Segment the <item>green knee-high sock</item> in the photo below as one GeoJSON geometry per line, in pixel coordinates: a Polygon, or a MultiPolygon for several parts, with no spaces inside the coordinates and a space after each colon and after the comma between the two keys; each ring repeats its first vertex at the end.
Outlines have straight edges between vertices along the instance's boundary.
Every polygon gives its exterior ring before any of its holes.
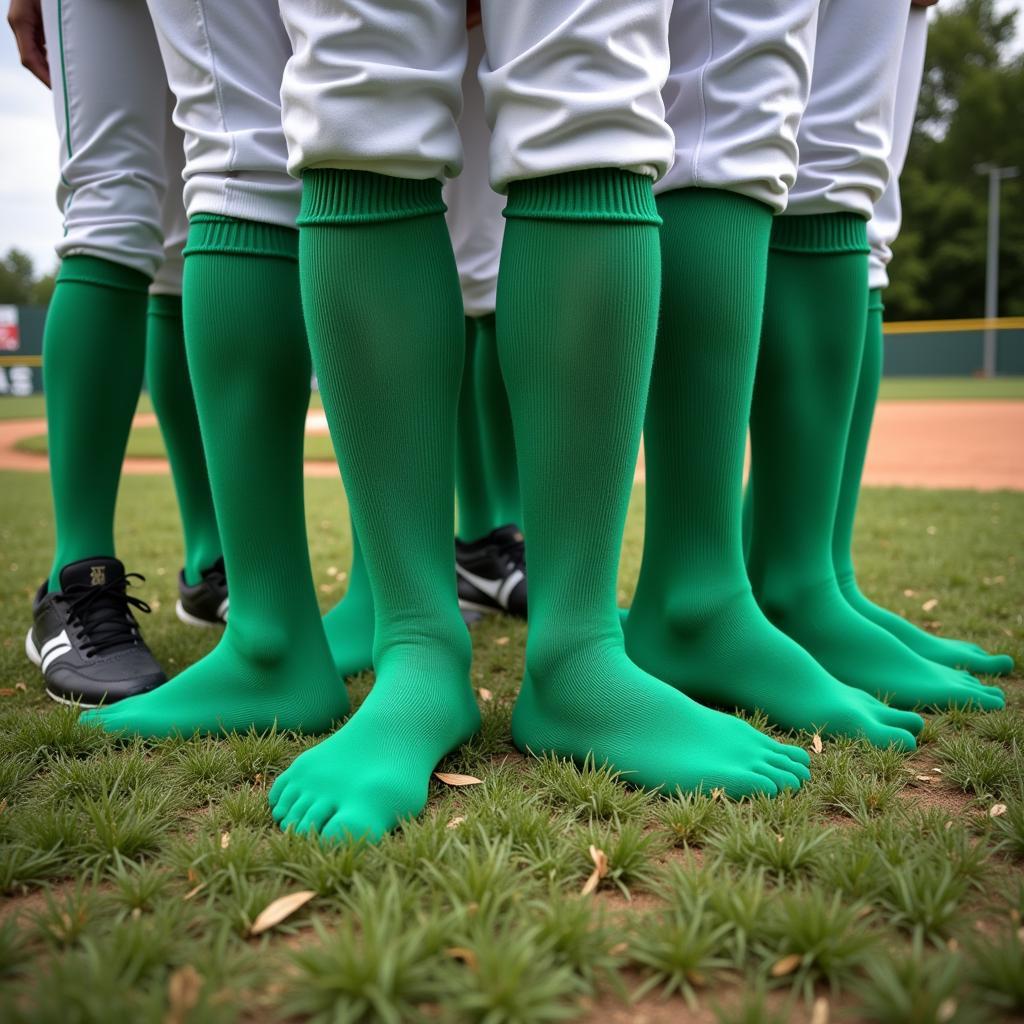
{"type": "Polygon", "coordinates": [[[498,526],[521,523],[521,505],[513,430],[508,397],[498,355],[494,313],[476,319],[475,378],[479,424],[488,492],[491,502],[492,529],[498,526]]]}
{"type": "Polygon", "coordinates": [[[372,595],[357,532],[350,516],[350,532],[352,548],[352,558],[346,592],[341,601],[322,618],[331,653],[336,669],[342,680],[373,668],[374,612],[372,595]]]}
{"type": "Polygon", "coordinates": [[[184,571],[186,582],[193,586],[200,581],[202,572],[218,560],[222,553],[190,376],[186,357],[180,296],[159,294],[150,296],[147,323],[146,362],[146,380],[168,455],[183,528],[185,552],[184,571]]]}
{"type": "Polygon", "coordinates": [[[300,302],[294,229],[202,213],[192,218],[186,250],[184,286],[184,321],[188,359],[223,546],[231,601],[229,620],[218,647],[158,690],[87,714],[108,729],[150,736],[272,728],[323,731],[348,710],[348,698],[331,661],[313,585],[306,538],[303,499],[303,438],[311,370],[300,302]]]}
{"type": "Polygon", "coordinates": [[[279,824],[332,837],[379,836],[425,806],[430,775],[440,759],[479,728],[479,714],[469,680],[470,641],[458,608],[453,560],[455,428],[465,337],[456,269],[444,219],[440,182],[401,179],[359,171],[317,170],[305,173],[300,224],[303,303],[325,409],[367,567],[376,615],[373,689],[350,721],[334,736],[301,755],[276,782],[269,797],[279,824]]]}
{"type": "Polygon", "coordinates": [[[658,218],[648,178],[621,170],[590,170],[511,183],[509,190],[497,306],[499,349],[512,412],[519,461],[525,533],[530,562],[530,618],[526,675],[513,713],[512,736],[521,750],[607,762],[637,785],[688,789],[721,787],[733,795],[798,786],[806,760],[733,717],[706,709],[637,667],[626,655],[616,604],[616,576],[653,355],[660,282],[658,218]]]}
{"type": "Polygon", "coordinates": [[[645,547],[636,593],[625,628],[626,651],[636,664],[705,704],[767,713],[770,721],[785,728],[864,736],[883,748],[892,742],[911,750],[923,721],[913,713],[890,709],[871,696],[841,683],[766,619],[754,599],[744,563],[742,543],[742,482],[744,451],[757,358],[772,215],[768,206],[732,192],[691,188],[667,192],[659,198],[663,283],[660,323],[644,437],[647,480],[645,547]]]}
{"type": "Polygon", "coordinates": [[[149,279],[140,272],[104,259],[81,255],[67,257],[62,263],[46,321],[43,346],[43,373],[48,429],[48,445],[55,520],[56,544],[49,585],[52,592],[60,589],[59,573],[63,565],[92,556],[114,556],[113,526],[116,498],[125,449],[142,382],[145,353],[146,308],[149,279]]]}
{"type": "Polygon", "coordinates": [[[924,631],[902,617],[872,602],[859,591],[852,556],[852,539],[863,470],[883,366],[883,309],[881,289],[873,289],[870,294],[864,352],[846,451],[833,543],[833,556],[837,577],[843,593],[850,605],[863,616],[883,627],[917,654],[937,663],[983,674],[1005,674],[1013,669],[1013,659],[1005,655],[992,655],[976,644],[934,636],[924,631]]]}
{"type": "Polygon", "coordinates": [[[477,346],[476,324],[473,318],[465,317],[465,360],[459,395],[456,446],[456,488],[458,512],[458,535],[464,541],[469,542],[485,536],[497,525],[493,518],[493,506],[486,476],[481,425],[481,413],[475,381],[477,346]]]}
{"type": "Polygon", "coordinates": [[[854,611],[841,594],[832,561],[832,537],[867,320],[867,250],[865,221],[850,213],[777,217],[773,227],[762,339],[751,421],[752,457],[756,470],[752,540],[748,569],[759,604],[771,620],[842,682],[889,699],[899,707],[968,705],[1002,707],[1003,695],[962,673],[921,659],[886,631],[854,611]]]}

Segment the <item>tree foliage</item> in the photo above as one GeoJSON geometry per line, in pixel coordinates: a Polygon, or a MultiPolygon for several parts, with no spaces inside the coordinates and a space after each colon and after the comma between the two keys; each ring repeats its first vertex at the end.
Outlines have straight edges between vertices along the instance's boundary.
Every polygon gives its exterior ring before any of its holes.
{"type": "Polygon", "coordinates": [[[0,304],[23,305],[45,305],[50,301],[55,281],[55,273],[38,276],[32,258],[20,249],[12,248],[0,260],[0,304]]]}
{"type": "MultiPolygon", "coordinates": [[[[974,170],[981,162],[1020,168],[1024,176],[1024,57],[1011,51],[1017,12],[998,13],[994,0],[961,0],[957,4],[941,7],[930,27],[924,79],[908,158],[901,182],[904,219],[890,271],[891,284],[885,297],[888,320],[983,316],[988,194],[988,178],[974,170]]],[[[999,315],[1024,315],[1024,177],[1002,181],[999,315]]]]}

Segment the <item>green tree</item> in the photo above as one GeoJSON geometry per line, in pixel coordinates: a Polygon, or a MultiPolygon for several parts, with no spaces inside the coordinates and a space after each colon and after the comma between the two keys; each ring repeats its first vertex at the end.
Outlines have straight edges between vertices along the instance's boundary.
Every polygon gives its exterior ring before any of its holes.
{"type": "MultiPolygon", "coordinates": [[[[901,183],[904,213],[903,230],[895,245],[886,302],[888,319],[970,317],[983,315],[987,211],[987,179],[974,170],[980,162],[1024,168],[1024,135],[1020,127],[1024,101],[1024,58],[1011,52],[1017,12],[998,13],[993,0],[963,0],[940,11],[930,27],[925,73],[907,164],[901,183]]],[[[1024,180],[1003,181],[1000,256],[1000,314],[1024,315],[1024,180]]]]}
{"type": "Polygon", "coordinates": [[[4,257],[0,258],[0,304],[23,305],[46,305],[51,298],[56,276],[55,272],[38,277],[33,260],[28,254],[13,247],[4,257]]]}

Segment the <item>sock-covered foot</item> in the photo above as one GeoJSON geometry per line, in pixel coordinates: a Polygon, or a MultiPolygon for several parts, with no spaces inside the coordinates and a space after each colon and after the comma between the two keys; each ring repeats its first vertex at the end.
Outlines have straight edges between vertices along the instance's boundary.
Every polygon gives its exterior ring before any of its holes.
{"type": "Polygon", "coordinates": [[[983,685],[965,673],[927,661],[851,608],[841,593],[835,571],[836,524],[844,466],[868,320],[866,223],[854,214],[837,214],[783,215],[773,220],[762,334],[750,428],[752,452],[752,533],[747,569],[757,601],[769,620],[808,652],[831,676],[901,708],[1003,707],[1001,691],[983,685]]]}
{"type": "Polygon", "coordinates": [[[629,783],[666,792],[722,789],[730,797],[739,798],[759,793],[774,795],[784,789],[795,789],[809,777],[807,753],[799,748],[776,742],[737,718],[704,707],[639,669],[613,644],[603,650],[596,645],[582,655],[537,667],[526,677],[513,713],[512,734],[518,748],[536,755],[552,753],[581,762],[591,755],[598,764],[609,763],[629,783]]]}
{"type": "Polygon", "coordinates": [[[638,614],[629,618],[625,631],[628,654],[638,664],[701,703],[764,712],[772,723],[786,729],[801,729],[826,735],[860,737],[881,748],[893,744],[911,751],[924,722],[916,713],[892,709],[862,690],[845,685],[826,671],[809,654],[765,619],[749,589],[684,615],[678,608],[660,616],[638,614]]]}
{"type": "Polygon", "coordinates": [[[184,310],[187,351],[218,521],[221,525],[230,604],[227,628],[216,650],[170,682],[165,700],[128,703],[88,715],[86,721],[148,737],[277,726],[310,732],[325,730],[348,709],[347,695],[333,667],[321,623],[310,568],[303,502],[302,453],[311,368],[300,303],[296,231],[273,225],[202,214],[191,219],[186,255],[184,310]]]}
{"type": "Polygon", "coordinates": [[[939,665],[921,658],[886,631],[855,612],[843,597],[835,580],[830,579],[794,593],[785,601],[767,596],[760,597],[761,607],[772,622],[813,656],[826,670],[846,684],[883,698],[897,708],[927,708],[974,707],[985,710],[1000,709],[1006,704],[1000,688],[985,685],[965,672],[939,665]]]}
{"type": "Polygon", "coordinates": [[[983,675],[1005,675],[1013,670],[1014,662],[1010,656],[991,654],[977,644],[938,636],[929,633],[895,613],[874,603],[861,593],[853,577],[839,580],[843,595],[852,608],[862,616],[885,630],[919,656],[937,664],[983,675]]]}
{"type": "Polygon", "coordinates": [[[374,637],[374,607],[365,565],[357,535],[353,524],[351,530],[353,556],[346,593],[336,606],[323,616],[323,624],[331,654],[338,675],[344,679],[371,669],[374,637]]]}
{"type": "Polygon", "coordinates": [[[468,676],[468,659],[464,650],[452,655],[439,648],[410,647],[387,658],[380,667],[373,688],[354,716],[336,734],[305,752],[277,779],[268,796],[274,818],[282,828],[304,833],[314,830],[324,839],[378,839],[404,820],[419,814],[426,804],[430,777],[439,760],[475,734],[481,721],[468,676]]]}
{"type": "Polygon", "coordinates": [[[304,310],[320,387],[372,593],[375,684],[357,714],[331,739],[302,755],[277,781],[269,798],[280,824],[335,838],[379,836],[424,806],[431,771],[443,755],[473,734],[480,722],[469,682],[470,640],[458,610],[453,561],[455,414],[463,366],[464,336],[458,280],[443,214],[440,183],[343,170],[306,171],[300,221],[304,310]]]}
{"type": "Polygon", "coordinates": [[[499,287],[498,338],[515,428],[530,574],[530,632],[527,651],[527,674],[513,713],[513,736],[520,749],[606,763],[635,784],[667,791],[720,788],[735,797],[798,787],[806,776],[807,754],[775,742],[738,719],[703,707],[634,665],[626,655],[616,607],[616,572],[653,356],[661,260],[650,181],[625,172],[592,171],[510,184],[499,287]]]}
{"type": "Polygon", "coordinates": [[[832,542],[834,567],[843,596],[856,612],[887,631],[920,656],[938,664],[986,675],[1006,674],[1013,670],[1013,659],[1007,656],[990,654],[976,644],[933,636],[898,615],[870,601],[857,586],[852,552],[854,528],[863,472],[883,367],[883,303],[880,289],[871,289],[869,296],[863,352],[847,441],[832,542]]]}
{"type": "Polygon", "coordinates": [[[326,731],[348,712],[349,704],[343,683],[337,678],[322,636],[308,638],[305,642],[283,630],[275,637],[265,631],[247,637],[230,624],[221,642],[211,653],[173,678],[161,689],[105,707],[82,713],[82,723],[101,725],[106,731],[146,737],[189,736],[197,732],[209,734],[276,728],[315,734],[326,731]]]}

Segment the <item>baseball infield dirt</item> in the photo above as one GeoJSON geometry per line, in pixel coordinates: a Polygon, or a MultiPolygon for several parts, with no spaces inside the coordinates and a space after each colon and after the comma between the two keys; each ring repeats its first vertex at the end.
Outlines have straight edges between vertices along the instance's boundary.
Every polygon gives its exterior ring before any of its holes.
{"type": "MultiPolygon", "coordinates": [[[[865,485],[991,490],[1024,490],[1024,402],[988,400],[984,401],[886,401],[879,404],[865,472],[865,485]]],[[[19,451],[16,447],[19,440],[46,432],[44,419],[0,421],[0,469],[45,472],[48,466],[46,455],[19,451]]],[[[166,460],[153,458],[128,458],[123,469],[129,474],[159,474],[169,472],[166,460]]],[[[308,461],[305,467],[307,476],[333,476],[337,471],[332,462],[308,461]]],[[[323,413],[313,412],[307,422],[307,430],[314,433],[327,432],[323,413]]],[[[138,426],[155,426],[155,416],[139,415],[135,421],[138,426]]],[[[642,457],[635,476],[639,482],[645,478],[642,457]]]]}

